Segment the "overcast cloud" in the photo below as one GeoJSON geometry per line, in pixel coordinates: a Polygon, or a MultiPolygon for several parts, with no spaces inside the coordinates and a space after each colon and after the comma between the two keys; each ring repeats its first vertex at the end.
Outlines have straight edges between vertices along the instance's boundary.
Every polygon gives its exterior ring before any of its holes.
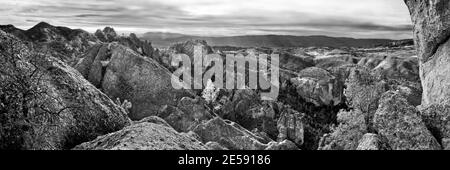
{"type": "Polygon", "coordinates": [[[54,25],[67,26],[73,28],[81,28],[91,32],[106,26],[113,26],[118,32],[127,33],[131,32],[142,33],[150,31],[172,32],[195,35],[220,36],[266,34],[301,35],[321,35],[362,38],[385,38],[400,39],[412,37],[412,28],[408,11],[402,0],[132,0],[78,0],[74,1],[62,0],[0,0],[0,24],[12,24],[23,29],[28,29],[42,20],[54,25]]]}

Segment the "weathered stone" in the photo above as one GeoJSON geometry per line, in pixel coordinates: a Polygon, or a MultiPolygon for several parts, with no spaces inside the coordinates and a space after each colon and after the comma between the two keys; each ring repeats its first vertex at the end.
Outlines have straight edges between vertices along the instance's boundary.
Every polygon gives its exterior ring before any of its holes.
{"type": "Polygon", "coordinates": [[[152,59],[140,56],[133,51],[125,47],[118,45],[112,52],[112,56],[106,69],[102,84],[102,88],[106,94],[112,98],[118,98],[130,101],[133,105],[130,112],[130,119],[137,120],[152,115],[156,115],[163,105],[168,105],[175,106],[182,97],[193,96],[188,90],[177,90],[173,88],[171,81],[171,74],[167,69],[161,66],[152,59]]]}
{"type": "Polygon", "coordinates": [[[220,143],[214,142],[208,142],[204,145],[209,148],[211,149],[209,150],[228,150],[228,149],[219,144],[220,143]]]}
{"type": "Polygon", "coordinates": [[[356,150],[360,141],[365,133],[367,133],[367,128],[365,114],[358,110],[354,111],[350,111],[348,112],[342,111],[338,113],[338,121],[339,125],[334,130],[331,134],[324,135],[319,143],[319,150],[356,150]]]}
{"type": "Polygon", "coordinates": [[[304,142],[304,138],[303,115],[293,110],[290,111],[292,112],[285,112],[280,115],[280,117],[277,123],[277,125],[279,133],[278,137],[278,141],[282,141],[287,139],[292,141],[299,146],[301,146],[304,142]]]}
{"type": "Polygon", "coordinates": [[[374,126],[378,133],[386,138],[390,147],[395,150],[437,150],[442,148],[437,141],[428,130],[420,117],[416,108],[408,104],[407,100],[402,95],[395,92],[389,91],[382,95],[380,101],[380,105],[373,119],[374,126]]]}
{"type": "Polygon", "coordinates": [[[202,139],[203,142],[206,143],[211,141],[216,142],[227,148],[231,150],[262,150],[267,147],[264,143],[260,142],[264,139],[261,139],[255,135],[233,122],[227,122],[220,118],[217,117],[196,127],[194,130],[202,139]]]}
{"type": "Polygon", "coordinates": [[[450,86],[446,85],[450,83],[450,79],[448,76],[450,73],[450,69],[448,66],[450,63],[449,57],[450,45],[449,37],[450,39],[450,1],[446,0],[405,0],[405,2],[409,8],[409,9],[414,27],[414,36],[416,46],[419,52],[420,66],[420,76],[423,88],[423,94],[422,105],[427,106],[433,104],[442,104],[450,102],[450,86]]]}
{"type": "Polygon", "coordinates": [[[142,122],[126,127],[122,130],[99,137],[92,141],[81,144],[75,147],[74,150],[206,150],[209,149],[199,141],[187,135],[181,134],[177,132],[173,129],[164,125],[150,123],[148,122],[142,122]]]}
{"type": "Polygon", "coordinates": [[[299,95],[303,98],[308,102],[315,104],[317,106],[333,106],[341,104],[343,95],[342,96],[343,88],[343,82],[337,81],[335,77],[327,71],[323,69],[315,67],[310,67],[299,72],[299,77],[291,79],[292,84],[296,87],[298,95],[299,95]]]}
{"type": "Polygon", "coordinates": [[[365,118],[366,124],[370,130],[372,127],[372,119],[375,112],[378,107],[379,100],[381,95],[388,90],[387,88],[387,84],[385,81],[381,81],[374,76],[369,73],[371,72],[367,69],[358,67],[356,67],[351,70],[349,77],[346,82],[346,88],[344,91],[344,95],[346,96],[347,104],[352,108],[360,111],[365,114],[365,118]]]}
{"type": "Polygon", "coordinates": [[[135,121],[134,124],[143,123],[147,122],[150,123],[161,125],[172,128],[165,120],[157,116],[151,116],[147,117],[138,121],[135,121]]]}
{"type": "Polygon", "coordinates": [[[11,65],[9,56],[1,56],[0,91],[0,108],[3,116],[0,125],[0,149],[69,149],[78,144],[91,140],[100,135],[119,130],[130,123],[125,110],[117,105],[103,93],[90,84],[79,72],[57,59],[50,56],[40,55],[31,51],[13,37],[0,30],[0,50],[13,50],[20,47],[19,51],[13,51],[14,54],[19,54],[16,62],[21,65],[11,65]],[[19,104],[9,105],[11,100],[19,104]],[[8,43],[12,43],[13,47],[8,47],[8,43]],[[14,82],[15,86],[7,85],[14,82]],[[11,113],[14,117],[8,117],[11,113]],[[30,65],[32,61],[35,66],[30,65]]]}
{"type": "Polygon", "coordinates": [[[199,124],[212,118],[212,116],[204,105],[203,105],[197,100],[189,98],[184,98],[179,101],[178,107],[164,105],[158,114],[160,116],[170,124],[175,129],[180,132],[187,132],[193,129],[199,124]]]}
{"type": "Polygon", "coordinates": [[[296,145],[296,144],[288,140],[284,140],[280,142],[271,142],[269,143],[267,148],[264,150],[299,150],[299,149],[296,145]]]}
{"type": "Polygon", "coordinates": [[[84,77],[95,86],[97,87],[101,87],[104,74],[104,71],[108,63],[111,56],[111,52],[110,51],[112,47],[110,47],[114,44],[98,44],[100,45],[96,45],[88,51],[75,67],[83,76],[84,77]]]}
{"type": "Polygon", "coordinates": [[[450,106],[448,105],[432,105],[426,108],[420,108],[420,115],[422,119],[425,123],[427,127],[431,132],[436,139],[442,144],[445,149],[446,145],[444,145],[443,139],[450,138],[450,106]]]}
{"type": "Polygon", "coordinates": [[[378,135],[370,133],[366,134],[365,134],[359,142],[359,144],[356,150],[387,150],[388,148],[384,142],[384,141],[381,140],[378,135]]]}

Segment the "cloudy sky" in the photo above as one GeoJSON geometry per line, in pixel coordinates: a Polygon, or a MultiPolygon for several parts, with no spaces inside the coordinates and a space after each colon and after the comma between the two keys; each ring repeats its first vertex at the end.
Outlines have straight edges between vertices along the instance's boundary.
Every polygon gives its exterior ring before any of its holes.
{"type": "Polygon", "coordinates": [[[67,26],[73,28],[81,28],[91,32],[106,26],[112,26],[119,32],[125,33],[134,32],[139,33],[150,32],[170,32],[197,35],[217,36],[230,35],[247,35],[270,34],[297,35],[321,35],[362,38],[386,38],[399,39],[412,37],[411,31],[412,27],[408,11],[402,0],[69,0],[0,0],[0,24],[12,24],[23,29],[28,29],[40,21],[44,21],[54,25],[67,26]]]}

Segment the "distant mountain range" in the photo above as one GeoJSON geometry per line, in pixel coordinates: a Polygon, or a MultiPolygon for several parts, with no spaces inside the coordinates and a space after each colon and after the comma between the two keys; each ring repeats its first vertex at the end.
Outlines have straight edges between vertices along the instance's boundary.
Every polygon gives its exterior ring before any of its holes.
{"type": "MultiPolygon", "coordinates": [[[[163,48],[168,47],[176,43],[191,40],[204,40],[211,46],[253,47],[364,47],[387,46],[399,44],[413,44],[412,40],[401,40],[379,39],[360,39],[340,37],[316,36],[302,36],[280,35],[257,35],[235,36],[212,37],[202,36],[194,36],[174,33],[152,32],[141,34],[140,39],[151,41],[153,47],[163,48]]],[[[12,25],[0,25],[0,29],[16,36],[23,40],[31,41],[46,42],[57,40],[70,40],[77,39],[85,41],[90,40],[95,40],[95,36],[92,34],[80,29],[74,29],[58,26],[54,26],[44,22],[42,22],[27,30],[21,30],[12,25]]]]}
{"type": "Polygon", "coordinates": [[[151,41],[154,47],[167,47],[174,43],[187,41],[188,40],[205,40],[210,46],[223,46],[246,47],[364,47],[387,46],[391,44],[396,44],[396,42],[408,42],[412,43],[412,40],[401,40],[379,39],[360,39],[340,37],[316,36],[302,36],[280,35],[259,35],[237,36],[212,37],[200,36],[193,36],[174,33],[152,32],[143,34],[140,38],[142,39],[151,41]]]}

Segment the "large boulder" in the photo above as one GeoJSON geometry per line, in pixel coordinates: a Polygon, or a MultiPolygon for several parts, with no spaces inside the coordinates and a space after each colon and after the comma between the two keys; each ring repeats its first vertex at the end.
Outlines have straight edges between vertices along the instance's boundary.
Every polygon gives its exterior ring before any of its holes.
{"type": "Polygon", "coordinates": [[[449,56],[450,46],[450,1],[446,0],[435,0],[431,1],[427,0],[405,0],[405,2],[409,8],[414,28],[415,43],[419,53],[420,72],[420,76],[423,88],[423,98],[422,105],[441,104],[450,102],[450,79],[448,75],[450,74],[450,67],[447,66],[450,64],[449,56]]]}
{"type": "Polygon", "coordinates": [[[196,139],[191,137],[186,134],[176,132],[173,128],[166,126],[162,124],[156,124],[148,122],[142,122],[127,127],[119,131],[102,136],[92,141],[84,143],[79,145],[74,148],[76,150],[205,150],[210,149],[196,139]]]}
{"type": "Polygon", "coordinates": [[[102,88],[105,93],[112,98],[119,98],[123,100],[125,99],[131,102],[133,105],[130,112],[130,118],[135,120],[154,115],[165,105],[170,105],[175,106],[182,97],[187,97],[194,96],[187,90],[177,90],[173,88],[171,80],[172,76],[170,72],[151,58],[143,57],[132,50],[120,45],[113,49],[112,52],[111,59],[106,67],[104,76],[103,77],[102,88]]]}
{"type": "Polygon", "coordinates": [[[422,120],[417,109],[414,107],[408,104],[407,100],[400,94],[392,91],[389,91],[382,95],[380,101],[380,105],[374,116],[373,122],[375,128],[378,133],[386,138],[390,147],[395,150],[436,150],[441,149],[441,146],[427,128],[425,123],[422,120]]]}
{"type": "Polygon", "coordinates": [[[367,128],[366,119],[366,115],[359,110],[352,111],[342,111],[338,113],[338,121],[339,125],[334,129],[332,133],[324,135],[319,143],[319,150],[355,150],[357,149],[361,139],[363,138],[364,134],[368,132],[367,128]]]}
{"type": "Polygon", "coordinates": [[[78,144],[94,139],[98,136],[121,129],[130,123],[125,110],[116,104],[108,97],[88,82],[79,72],[55,58],[34,52],[23,45],[21,41],[0,30],[0,49],[1,53],[0,82],[0,112],[2,113],[0,127],[0,149],[69,149],[78,144]]]}
{"type": "Polygon", "coordinates": [[[432,105],[426,108],[420,108],[421,115],[420,113],[420,115],[428,128],[437,140],[442,144],[444,148],[448,148],[450,146],[447,142],[450,138],[450,106],[448,105],[432,105]]]}

